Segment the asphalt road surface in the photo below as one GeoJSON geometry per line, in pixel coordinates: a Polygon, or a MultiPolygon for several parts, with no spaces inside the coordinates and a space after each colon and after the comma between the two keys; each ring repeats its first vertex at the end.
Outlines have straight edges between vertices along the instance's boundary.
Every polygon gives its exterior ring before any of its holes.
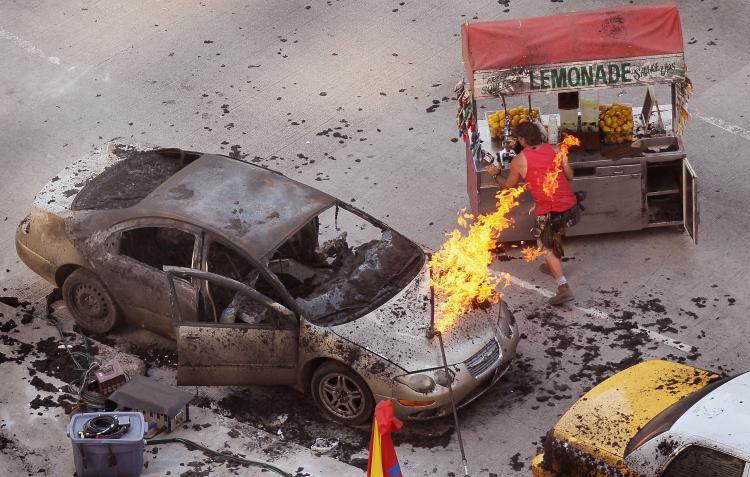
{"type": "MultiPolygon", "coordinates": [[[[0,466],[9,475],[71,475],[74,467],[65,431],[67,402],[58,391],[65,381],[66,358],[57,341],[57,331],[45,323],[45,296],[53,290],[18,261],[13,246],[14,229],[28,212],[35,193],[63,167],[113,137],[122,136],[162,146],[231,154],[279,171],[355,204],[430,248],[437,248],[454,225],[457,211],[467,205],[462,141],[455,141],[455,104],[451,99],[453,85],[463,77],[458,26],[465,21],[535,16],[621,4],[615,1],[528,0],[460,2],[372,1],[47,1],[0,1],[0,92],[0,271],[1,295],[30,303],[14,308],[1,304],[0,466]]],[[[512,284],[503,291],[524,332],[517,360],[502,383],[460,414],[471,475],[498,476],[529,475],[528,464],[540,447],[542,436],[573,401],[597,381],[644,358],[667,358],[726,373],[748,370],[750,289],[747,278],[750,186],[750,95],[750,6],[742,0],[679,1],[690,78],[696,86],[684,146],[699,177],[701,220],[699,246],[677,228],[569,239],[565,267],[577,299],[570,306],[553,310],[544,304],[555,284],[512,250],[492,267],[513,274],[512,284]]],[[[274,463],[297,475],[362,475],[369,429],[343,429],[320,419],[306,397],[278,388],[200,388],[193,421],[180,435],[274,463]],[[317,437],[336,438],[340,443],[329,455],[315,456],[309,449],[317,437]]],[[[404,475],[460,475],[460,454],[450,419],[406,427],[396,438],[404,475]]],[[[180,447],[147,449],[145,475],[251,475],[258,472],[218,463],[180,447]]],[[[150,374],[168,382],[174,379],[174,350],[147,334],[123,330],[101,345],[142,358],[150,374]]],[[[72,323],[58,303],[56,313],[69,331],[72,323]]]]}

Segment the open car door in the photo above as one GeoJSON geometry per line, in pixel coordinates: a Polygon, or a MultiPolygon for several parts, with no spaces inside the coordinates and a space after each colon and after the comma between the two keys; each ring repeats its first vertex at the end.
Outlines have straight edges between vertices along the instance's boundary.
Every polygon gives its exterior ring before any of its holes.
{"type": "Polygon", "coordinates": [[[698,241],[698,228],[700,220],[699,213],[697,176],[687,159],[683,159],[683,215],[684,227],[693,239],[696,245],[698,241]]]}
{"type": "MultiPolygon", "coordinates": [[[[296,378],[299,331],[298,320],[295,313],[241,282],[214,273],[179,267],[164,267],[171,276],[191,277],[205,281],[213,296],[208,307],[204,301],[197,323],[176,317],[178,358],[177,385],[238,385],[261,384],[293,384],[296,378]]],[[[179,307],[172,307],[175,313],[179,312],[179,307]]]]}

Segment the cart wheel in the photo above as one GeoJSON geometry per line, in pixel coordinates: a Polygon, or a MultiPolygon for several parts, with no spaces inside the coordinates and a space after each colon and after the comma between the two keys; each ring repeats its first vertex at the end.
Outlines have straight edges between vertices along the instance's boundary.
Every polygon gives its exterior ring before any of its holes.
{"type": "Polygon", "coordinates": [[[371,418],[374,408],[374,400],[369,388],[363,379],[348,367],[340,363],[331,361],[323,364],[314,372],[311,383],[311,389],[314,402],[327,418],[340,423],[350,425],[357,425],[365,423],[371,418]]]}
{"type": "Polygon", "coordinates": [[[62,291],[64,302],[72,314],[77,324],[87,331],[97,334],[105,334],[117,326],[120,321],[120,311],[102,281],[92,272],[83,268],[79,268],[69,275],[63,284],[62,291]]]}

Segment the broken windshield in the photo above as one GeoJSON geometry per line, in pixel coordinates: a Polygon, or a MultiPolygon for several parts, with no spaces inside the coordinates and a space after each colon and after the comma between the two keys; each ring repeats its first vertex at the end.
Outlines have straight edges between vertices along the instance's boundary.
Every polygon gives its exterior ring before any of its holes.
{"type": "Polygon", "coordinates": [[[330,326],[352,321],[386,302],[412,280],[423,266],[424,254],[418,246],[391,229],[367,219],[361,212],[347,209],[337,205],[328,209],[306,224],[279,248],[269,263],[269,267],[278,277],[296,301],[305,318],[318,325],[330,326]]]}

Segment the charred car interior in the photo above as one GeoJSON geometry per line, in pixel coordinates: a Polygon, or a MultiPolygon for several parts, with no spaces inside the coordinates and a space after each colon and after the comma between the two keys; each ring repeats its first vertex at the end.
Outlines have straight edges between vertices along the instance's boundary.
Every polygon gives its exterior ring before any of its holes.
{"type": "Polygon", "coordinates": [[[276,251],[269,263],[269,267],[286,287],[307,319],[320,326],[329,326],[348,322],[357,318],[385,302],[412,280],[424,263],[424,254],[419,248],[390,229],[373,224],[354,212],[337,204],[316,217],[297,232],[276,251]]]}

